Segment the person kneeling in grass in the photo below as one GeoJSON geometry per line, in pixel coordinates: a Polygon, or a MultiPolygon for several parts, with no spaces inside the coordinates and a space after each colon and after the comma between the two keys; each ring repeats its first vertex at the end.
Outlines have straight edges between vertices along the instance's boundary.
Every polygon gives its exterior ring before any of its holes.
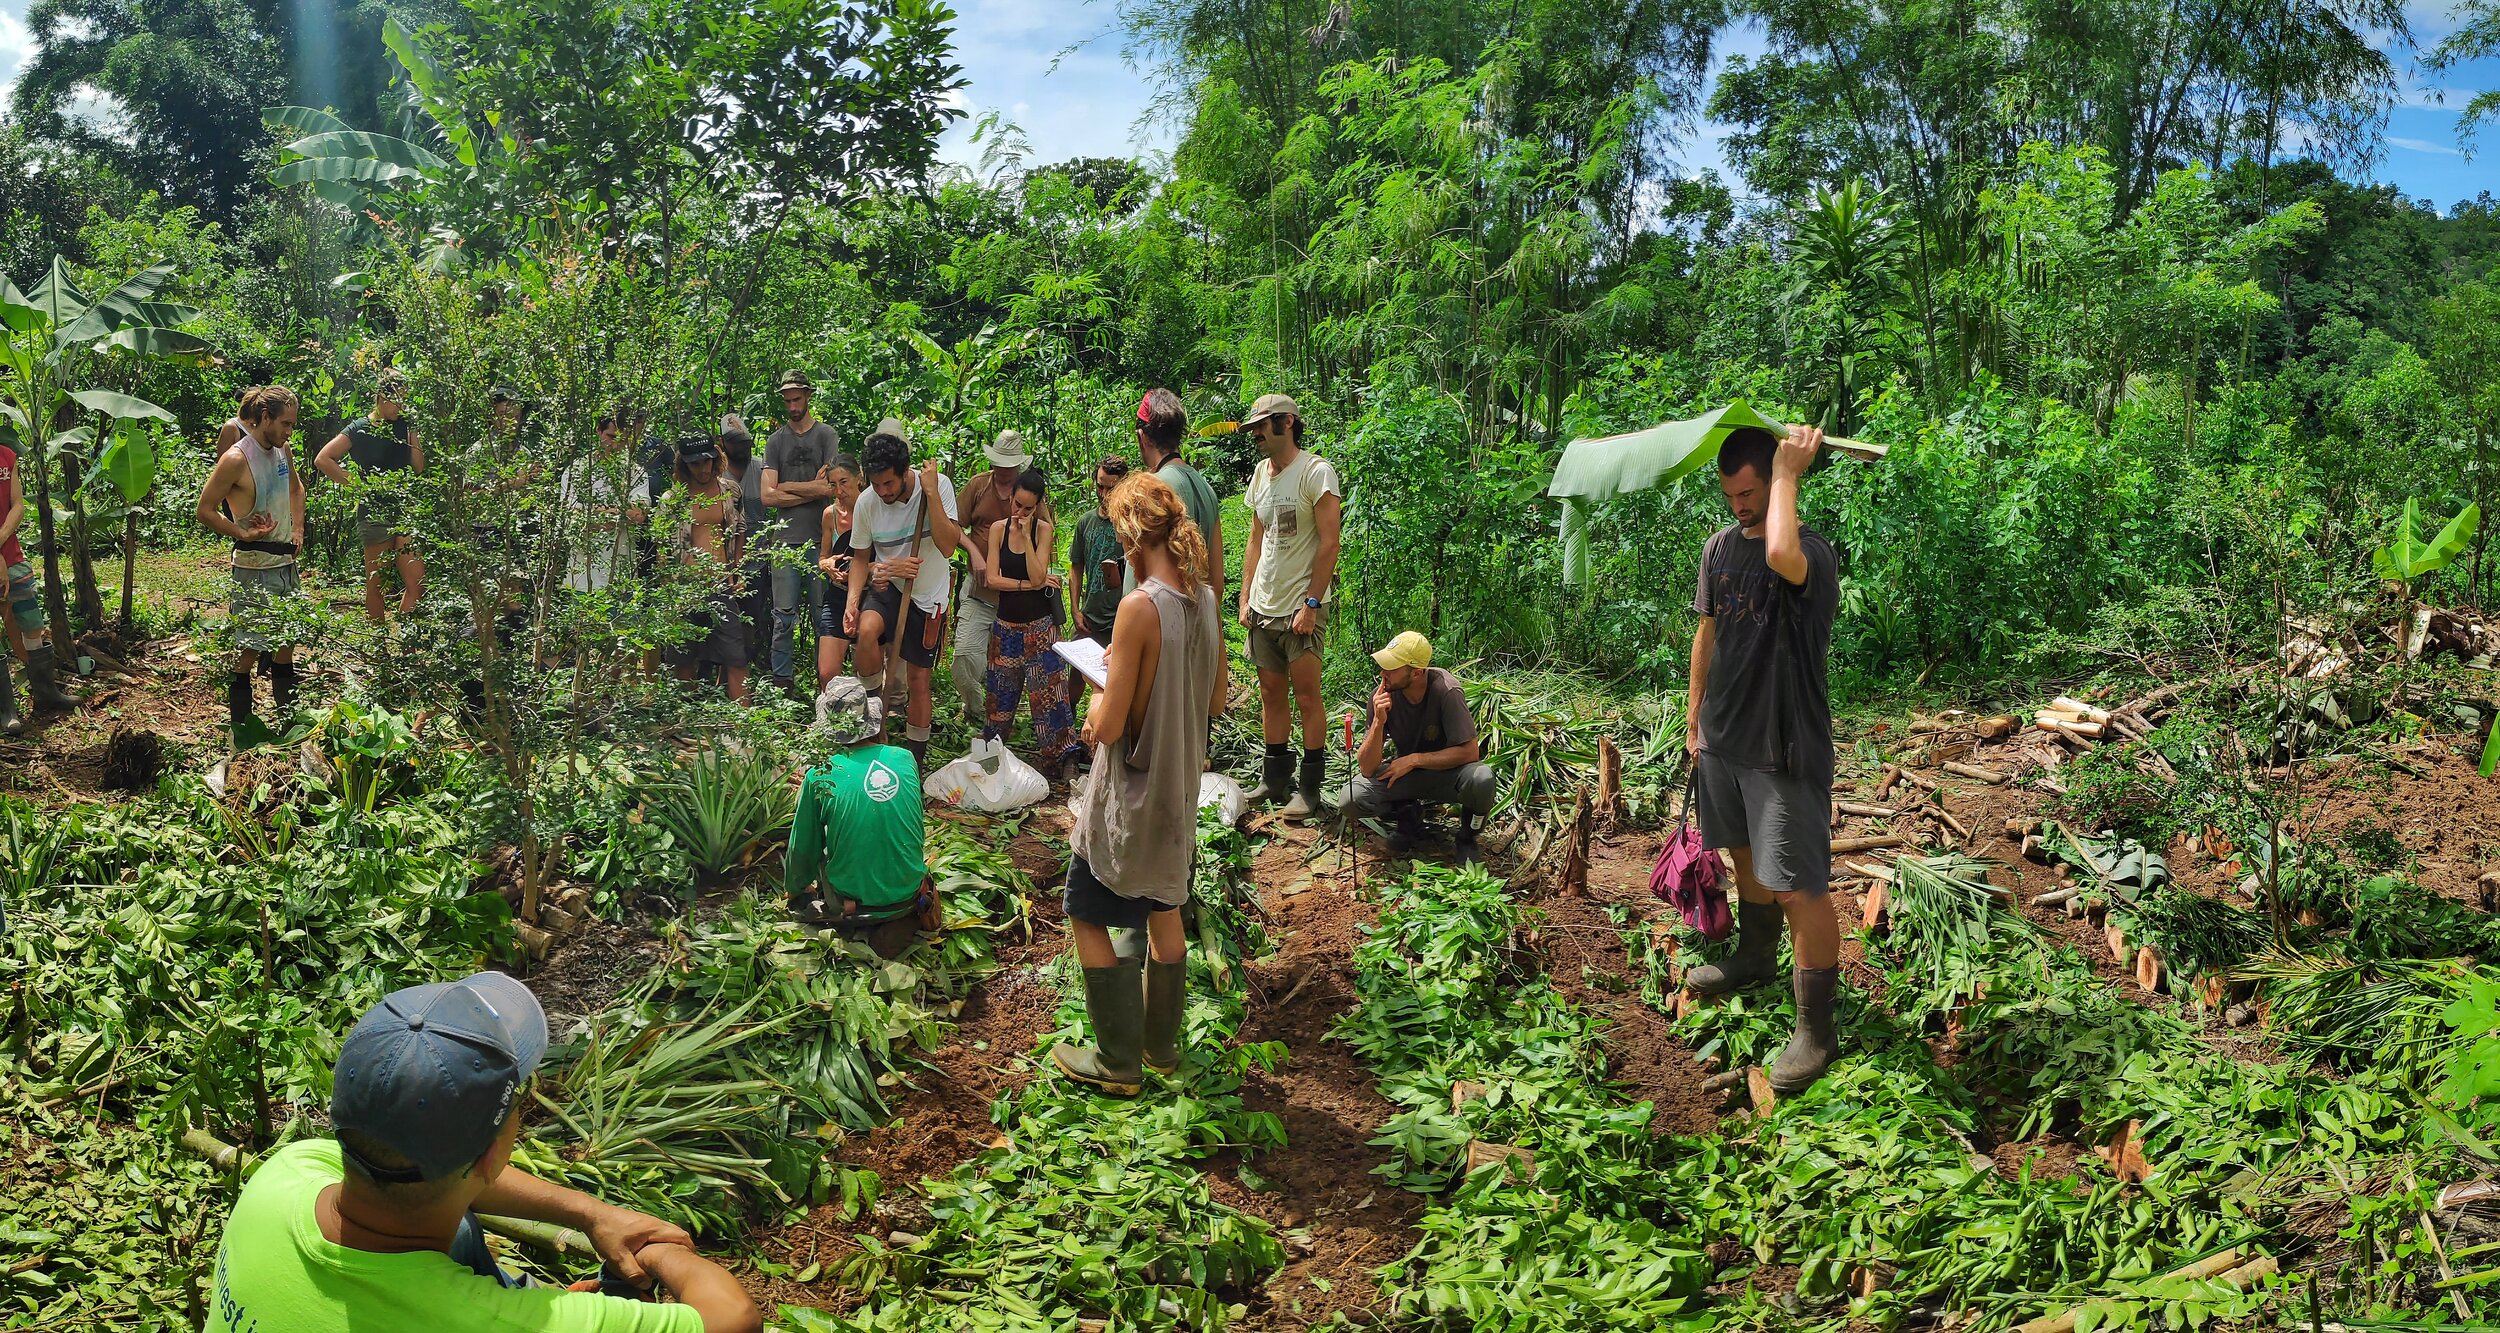
{"type": "Polygon", "coordinates": [[[1481,759],[1481,742],[1461,687],[1449,671],[1431,667],[1433,648],[1426,636],[1412,630],[1400,633],[1373,656],[1383,675],[1372,699],[1371,723],[1355,759],[1357,771],[1339,805],[1350,814],[1375,816],[1386,810],[1394,822],[1387,841],[1392,855],[1408,855],[1424,835],[1424,806],[1450,804],[1460,809],[1455,851],[1462,865],[1479,861],[1475,822],[1492,810],[1496,797],[1496,776],[1481,759]],[[1393,746],[1395,757],[1383,756],[1393,746]]]}
{"type": "Polygon", "coordinates": [[[731,1273],[698,1254],[683,1228],[536,1178],[509,1165],[520,1131],[520,1105],[549,1041],[544,1013],[526,985],[499,973],[481,973],[456,982],[421,985],[389,994],[351,1031],[338,1058],[330,1115],[337,1138],[299,1141],[269,1156],[242,1191],[224,1229],[206,1327],[210,1333],[394,1333],[398,1330],[559,1330],[583,1333],[755,1333],[761,1316],[731,1273]],[[615,1279],[636,1289],[664,1285],[682,1304],[656,1304],[588,1291],[532,1286],[501,1271],[486,1248],[475,1211],[551,1223],[585,1232],[615,1279]]]}
{"type": "Polygon", "coordinates": [[[1087,1013],[1096,1038],[1095,1046],[1057,1045],[1050,1054],[1060,1071],[1103,1092],[1132,1097],[1142,1089],[1142,1068],[1169,1077],[1180,1069],[1178,1042],[1185,999],[1186,942],[1181,909],[1189,899],[1196,843],[1197,803],[1211,717],[1221,714],[1225,699],[1222,634],[1204,541],[1173,489],[1155,476],[1136,473],[1119,484],[1106,508],[1140,585],[1121,602],[1108,655],[1107,682],[1093,698],[1082,733],[1095,758],[1074,808],[1073,854],[1063,900],[1084,977],[1087,1013]],[[1142,989],[1137,961],[1119,957],[1108,932],[1143,926],[1149,935],[1142,989]]]}
{"type": "Polygon", "coordinates": [[[920,774],[909,749],[878,743],[884,723],[882,698],[859,678],[838,677],[828,682],[817,698],[818,733],[836,748],[831,757],[804,779],[787,850],[785,886],[797,915],[806,920],[861,934],[881,957],[894,958],[911,945],[914,925],[935,929],[938,924],[926,864],[920,774]]]}

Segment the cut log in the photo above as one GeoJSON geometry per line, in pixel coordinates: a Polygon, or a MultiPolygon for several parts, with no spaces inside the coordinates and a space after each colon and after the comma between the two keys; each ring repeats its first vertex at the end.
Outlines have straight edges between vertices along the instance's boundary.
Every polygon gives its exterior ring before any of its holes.
{"type": "Polygon", "coordinates": [[[2008,780],[2006,775],[1987,768],[1955,761],[1943,763],[1942,768],[1947,772],[1992,785],[2002,785],[2008,780]]]}
{"type": "Polygon", "coordinates": [[[1471,1140],[1467,1149],[1466,1170],[1471,1173],[1481,1168],[1502,1163],[1517,1179],[1533,1179],[1535,1174],[1534,1157],[1530,1150],[1507,1144],[1491,1143],[1481,1140],[1471,1140]]]}
{"type": "Polygon", "coordinates": [[[2148,991],[2158,993],[2162,991],[2165,978],[2164,960],[2160,952],[2150,945],[2139,947],[2136,957],[2136,977],[2139,984],[2148,991]]]}
{"type": "Polygon", "coordinates": [[[1776,1107],[1777,1097],[1765,1070],[1757,1065],[1746,1069],[1746,1084],[1754,1112],[1758,1116],[1769,1114],[1776,1107]]]}
{"type": "Polygon", "coordinates": [[[1887,763],[1883,768],[1873,795],[1875,800],[1879,802],[1888,798],[1893,788],[1900,781],[1903,771],[1899,766],[1887,763]]]}
{"type": "Polygon", "coordinates": [[[1621,822],[1625,812],[1621,792],[1622,780],[1622,755],[1610,737],[1601,734],[1598,743],[1598,776],[1596,800],[1596,816],[1610,825],[1621,822]]]}
{"type": "Polygon", "coordinates": [[[2088,910],[2089,906],[2088,900],[2083,896],[2079,894],[2067,900],[2063,905],[2066,915],[2070,918],[2082,918],[2088,910]]]}
{"type": "Polygon", "coordinates": [[[1896,816],[1901,812],[1895,807],[1843,800],[1836,803],[1836,809],[1843,815],[1873,818],[1887,818],[1896,816]]]}
{"type": "Polygon", "coordinates": [[[2020,727],[2019,720],[2011,715],[1997,715],[1982,719],[1975,728],[1982,737],[1992,740],[2003,739],[2014,734],[2020,727]]]}
{"type": "Polygon", "coordinates": [[[2045,862],[2047,858],[2047,847],[2045,841],[2037,833],[2027,833],[2021,836],[2020,855],[2026,859],[2035,862],[2045,862]]]}
{"type": "Polygon", "coordinates": [[[2093,723],[2106,723],[2111,720],[2112,712],[2068,696],[2060,695],[2051,701],[2051,708],[2061,711],[2074,713],[2093,723]]]}
{"type": "Polygon", "coordinates": [[[2102,737],[2105,729],[2099,724],[2088,722],[2069,722],[2050,715],[2042,715],[2035,718],[2034,729],[2061,735],[2080,741],[2095,741],[2102,737]]]}
{"type": "Polygon", "coordinates": [[[2080,886],[2070,885],[2057,889],[2047,891],[2032,898],[2030,904],[2035,907],[2059,907],[2079,896],[2082,890],[2080,886]]]}
{"type": "Polygon", "coordinates": [[[1869,889],[1861,904],[1862,927],[1870,931],[1878,929],[1882,925],[1889,898],[1889,888],[1879,881],[1869,889]]]}
{"type": "MultiPolygon", "coordinates": [[[[1934,793],[1941,793],[1943,789],[1942,783],[1938,780],[1909,768],[1901,768],[1899,772],[1901,780],[1934,793]]],[[[1950,770],[1953,766],[1948,763],[1944,766],[1950,770]]]]}
{"type": "Polygon", "coordinates": [[[2019,840],[2028,834],[2035,833],[2041,827],[2038,817],[2024,816],[2012,816],[2004,821],[2004,832],[2008,838],[2019,840]]]}
{"type": "Polygon", "coordinates": [[[1833,839],[1828,849],[1831,854],[1850,853],[1908,846],[1911,840],[1905,836],[1896,834],[1833,839]]]}
{"type": "Polygon", "coordinates": [[[2109,1168],[2113,1176],[2125,1183],[2140,1183],[2150,1176],[2152,1170],[2142,1150],[2141,1138],[2142,1126],[2140,1120],[2131,1120],[2119,1130],[2109,1143],[2095,1150],[2109,1168]]]}
{"type": "Polygon", "coordinates": [[[1953,832],[1958,840],[1967,843],[1971,837],[1970,830],[1951,814],[1938,805],[1929,807],[1927,812],[1953,832]]]}
{"type": "Polygon", "coordinates": [[[2104,936],[2114,962],[2125,963],[2132,958],[2127,948],[2128,942],[2124,929],[2113,920],[2104,926],[2104,936]]]}
{"type": "Polygon", "coordinates": [[[1486,1096],[1487,1089],[1483,1083],[1471,1080],[1458,1080],[1453,1082],[1450,1095],[1452,1114],[1462,1113],[1467,1104],[1486,1096]]]}

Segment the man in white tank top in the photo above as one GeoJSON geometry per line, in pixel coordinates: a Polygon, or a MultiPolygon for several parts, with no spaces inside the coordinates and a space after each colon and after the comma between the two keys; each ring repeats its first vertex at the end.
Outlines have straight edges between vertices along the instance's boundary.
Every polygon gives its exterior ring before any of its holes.
{"type": "Polygon", "coordinates": [[[235,585],[230,611],[239,656],[228,681],[229,721],[238,738],[252,707],[252,673],[267,654],[274,707],[282,716],[292,711],[297,681],[293,643],[275,644],[266,621],[267,610],[281,599],[293,598],[298,592],[297,554],[304,525],[305,488],[289,446],[298,423],[299,405],[292,391],[282,386],[256,386],[247,392],[238,418],[246,431],[232,446],[222,451],[200,496],[197,514],[203,525],[234,543],[232,562],[235,585]]]}

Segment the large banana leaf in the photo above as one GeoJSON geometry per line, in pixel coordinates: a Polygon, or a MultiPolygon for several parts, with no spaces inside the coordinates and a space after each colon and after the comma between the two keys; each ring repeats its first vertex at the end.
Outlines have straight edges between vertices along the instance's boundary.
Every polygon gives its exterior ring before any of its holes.
{"type": "Polygon", "coordinates": [[[176,418],[170,411],[149,401],[110,390],[90,389],[73,391],[68,396],[90,410],[123,419],[144,418],[159,420],[176,425],[176,418]]]}
{"type": "Polygon", "coordinates": [[[440,169],[447,165],[442,158],[422,146],[402,138],[366,131],[337,130],[306,136],[286,145],[285,152],[315,159],[370,160],[414,173],[440,169]]]}
{"type": "Polygon", "coordinates": [[[349,125],[325,110],[291,105],[263,109],[264,125],[273,132],[289,132],[300,136],[321,134],[349,130],[349,125]]]}
{"type": "Polygon", "coordinates": [[[29,332],[41,326],[43,314],[33,301],[4,276],[0,276],[0,322],[13,332],[29,332]]]}
{"type": "Polygon", "coordinates": [[[135,505],[145,498],[157,476],[158,462],[150,432],[135,419],[124,419],[119,425],[112,441],[98,461],[97,471],[111,480],[128,504],[135,505]]]}
{"type": "Polygon", "coordinates": [[[2408,498],[2392,542],[2373,551],[2373,568],[2384,578],[2408,581],[2444,568],[2462,554],[2479,529],[2479,505],[2470,503],[2445,525],[2429,543],[2420,542],[2415,535],[2420,522],[2417,501],[2408,498]]]}
{"type": "Polygon", "coordinates": [[[149,326],[151,313],[165,314],[182,313],[184,309],[153,302],[150,298],[172,278],[175,268],[169,263],[156,265],[133,274],[112,289],[88,302],[64,323],[56,323],[55,347],[63,349],[98,341],[123,328],[149,326]]]}
{"type": "Polygon", "coordinates": [[[1714,460],[1728,433],[1749,426],[1781,433],[1786,427],[1758,413],[1741,399],[1689,420],[1670,421],[1638,432],[1576,440],[1566,447],[1546,491],[1550,496],[1594,501],[1674,483],[1714,460]]]}

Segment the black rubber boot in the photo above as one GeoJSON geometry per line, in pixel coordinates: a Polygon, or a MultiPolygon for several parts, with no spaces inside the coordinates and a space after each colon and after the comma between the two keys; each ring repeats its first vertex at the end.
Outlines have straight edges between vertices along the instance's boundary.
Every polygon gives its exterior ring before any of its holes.
{"type": "Polygon", "coordinates": [[[1144,1031],[1141,1060],[1145,1068],[1167,1078],[1177,1074],[1180,1066],[1179,1040],[1186,1003],[1187,962],[1165,963],[1149,958],[1145,965],[1144,988],[1144,1031]]]}
{"type": "Polygon", "coordinates": [[[1785,1096],[1806,1090],[1824,1074],[1837,1055],[1835,1015],[1838,967],[1794,970],[1793,988],[1798,1020],[1791,1040],[1766,1073],[1774,1091],[1785,1096]]]}
{"type": "Polygon", "coordinates": [[[0,735],[16,735],[22,732],[24,724],[18,710],[14,687],[10,673],[10,658],[5,649],[0,649],[0,735]]]}
{"type": "Polygon", "coordinates": [[[282,719],[292,715],[299,678],[297,666],[291,661],[272,661],[270,668],[273,709],[282,719]]]}
{"type": "Polygon", "coordinates": [[[1065,1075],[1114,1096],[1137,1096],[1143,1083],[1140,1057],[1144,1025],[1144,991],[1136,964],[1122,963],[1109,967],[1084,969],[1087,1013],[1097,1038],[1094,1046],[1056,1045],[1051,1052],[1054,1063],[1065,1075]]]}
{"type": "Polygon", "coordinates": [[[1281,812],[1288,820],[1307,820],[1324,814],[1327,808],[1320,791],[1324,780],[1326,759],[1324,750],[1306,749],[1301,757],[1295,791],[1281,812]]]}
{"type": "Polygon", "coordinates": [[[1268,744],[1263,757],[1261,783],[1246,794],[1247,804],[1256,806],[1284,799],[1293,782],[1293,760],[1290,748],[1284,744],[1268,744]]]}
{"type": "Polygon", "coordinates": [[[1476,815],[1471,812],[1461,809],[1455,840],[1455,852],[1458,863],[1463,866],[1471,866],[1481,863],[1482,857],[1477,838],[1476,815]]]}
{"type": "Polygon", "coordinates": [[[38,714],[48,711],[68,711],[77,709],[82,702],[77,696],[60,688],[54,679],[54,648],[48,644],[28,651],[26,664],[29,692],[30,711],[38,714]]]}
{"type": "Polygon", "coordinates": [[[230,734],[238,745],[242,729],[252,715],[252,675],[245,671],[237,671],[230,674],[227,690],[230,734]]]}
{"type": "Polygon", "coordinates": [[[1740,900],[1737,912],[1737,943],[1735,951],[1723,960],[1691,969],[1686,975],[1684,989],[1696,995],[1715,996],[1759,985],[1774,979],[1778,973],[1778,948],[1785,925],[1785,914],[1777,903],[1756,903],[1740,900]]]}
{"type": "Polygon", "coordinates": [[[1393,856],[1408,856],[1425,835],[1420,804],[1414,801],[1401,801],[1393,804],[1390,811],[1392,826],[1386,837],[1387,850],[1393,856]]]}

